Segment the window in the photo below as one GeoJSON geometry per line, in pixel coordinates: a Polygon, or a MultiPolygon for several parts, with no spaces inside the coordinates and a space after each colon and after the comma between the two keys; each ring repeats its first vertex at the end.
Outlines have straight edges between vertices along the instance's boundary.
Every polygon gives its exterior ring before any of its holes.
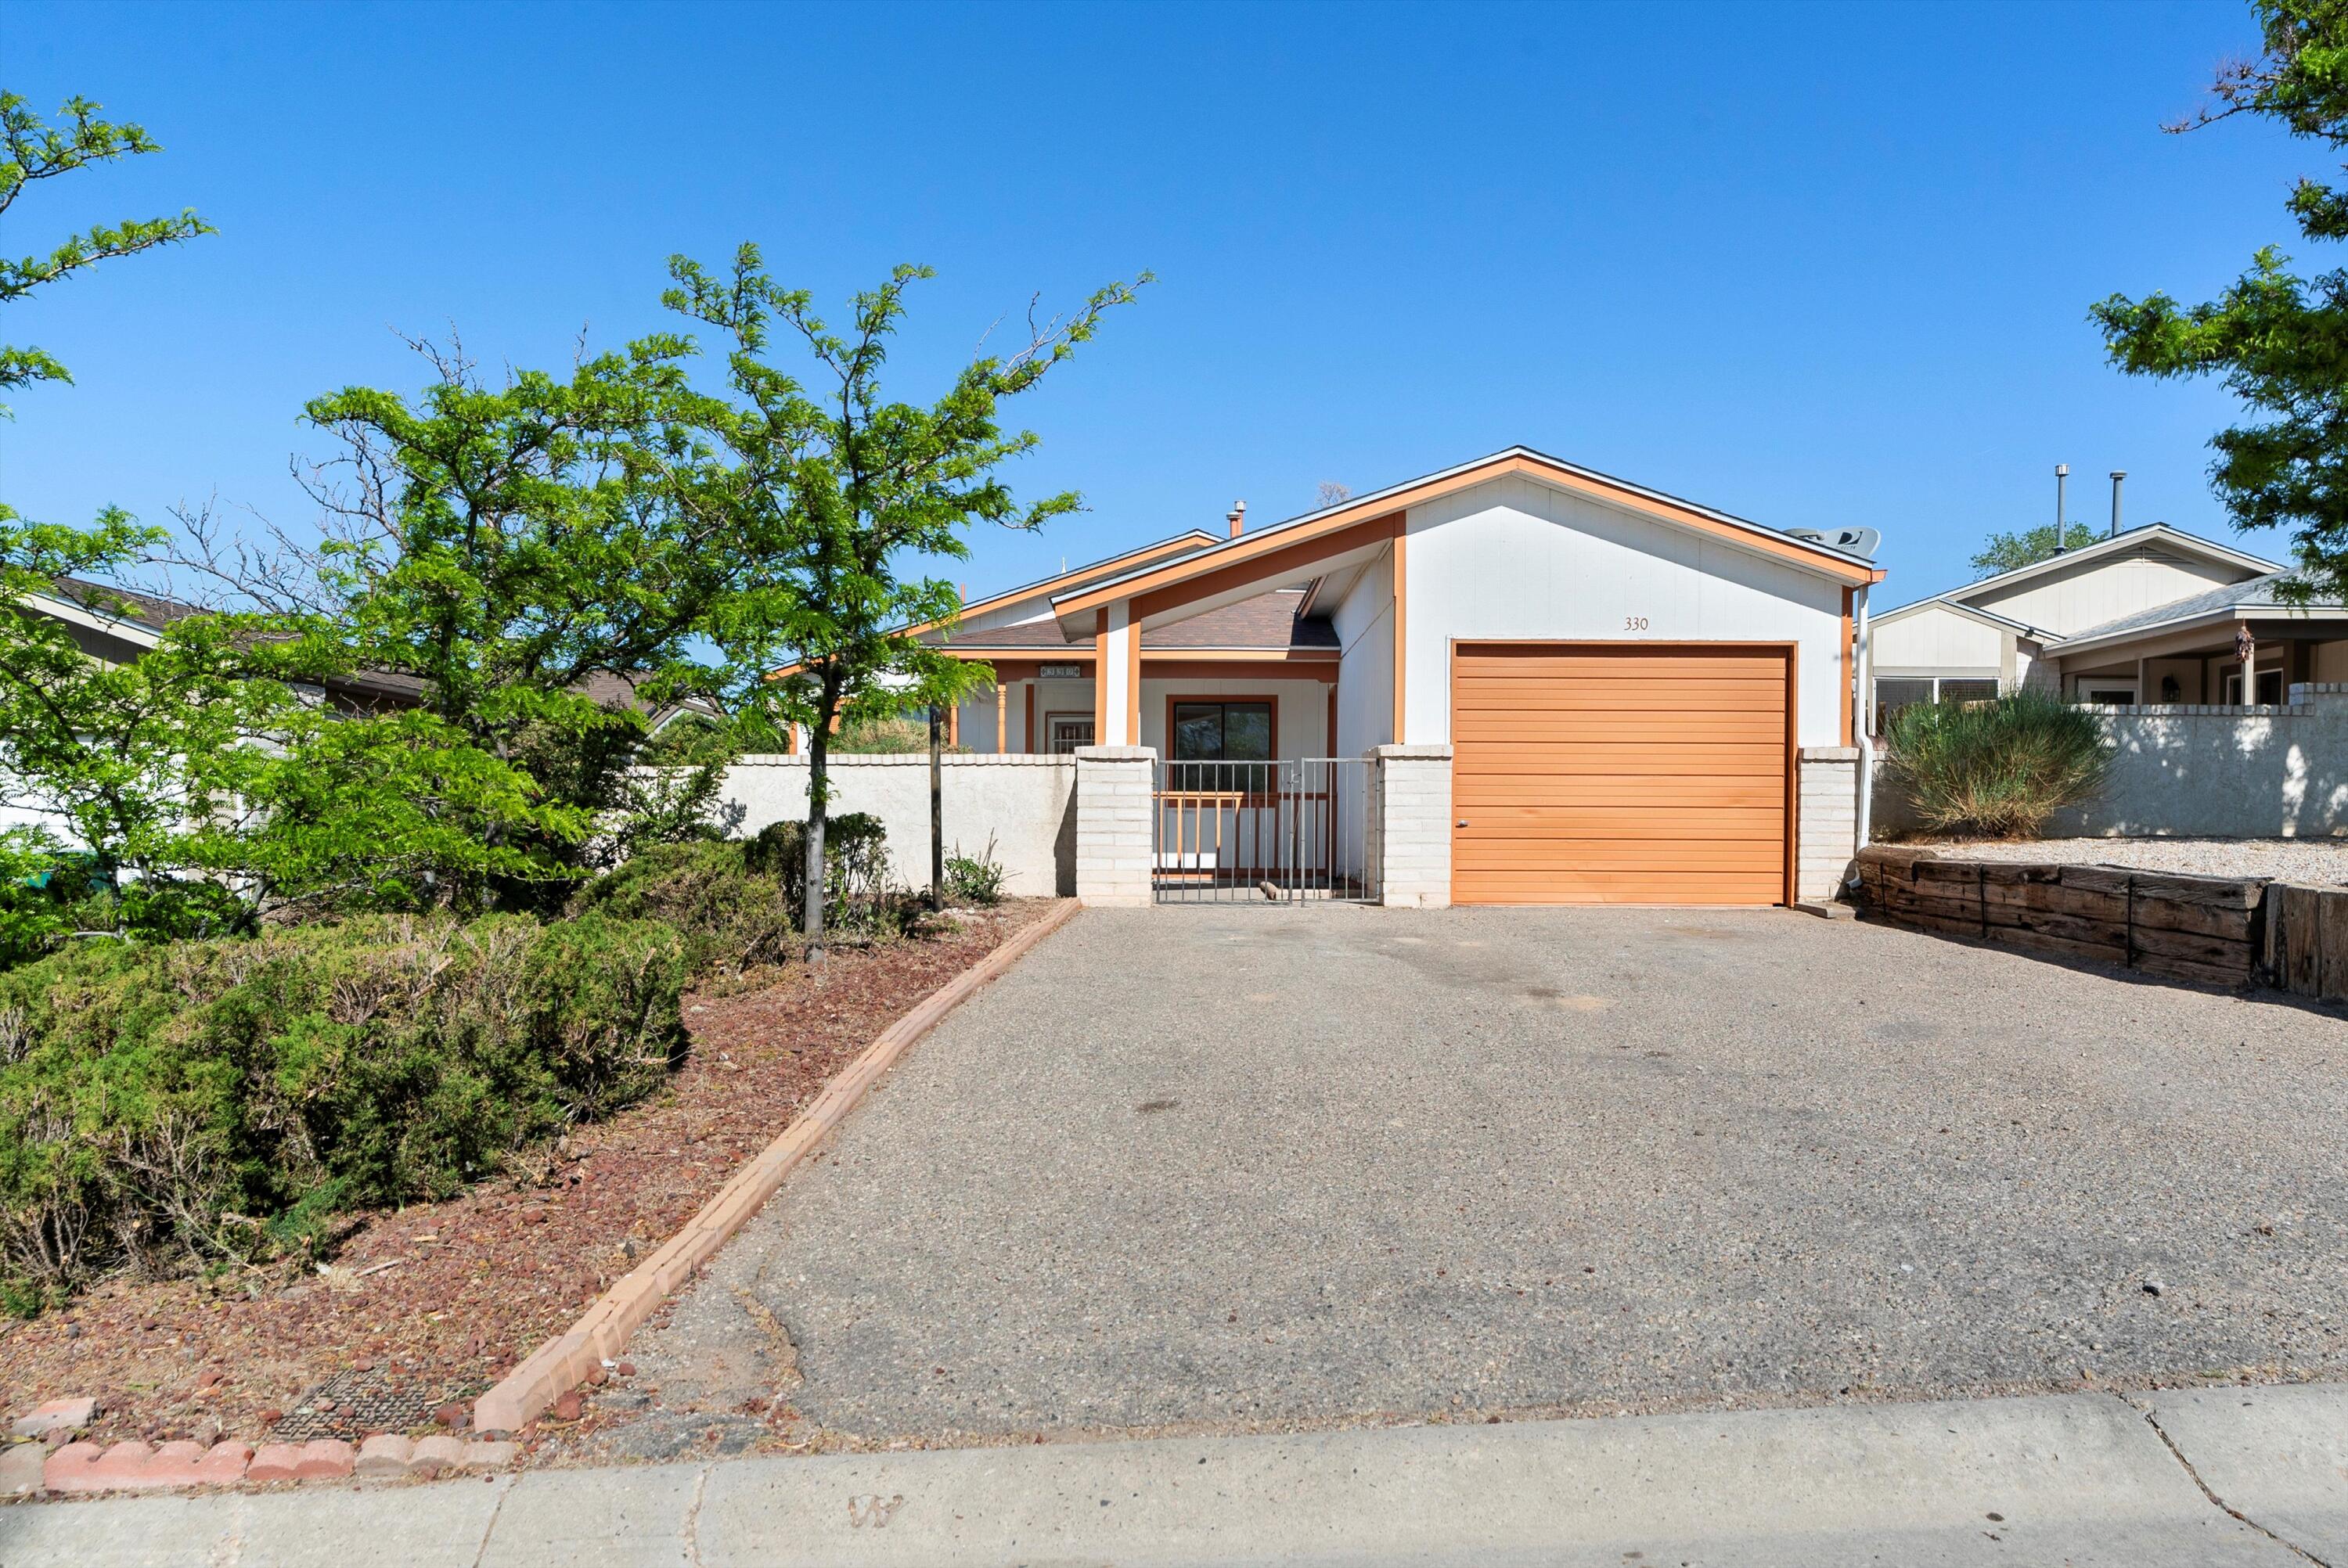
{"type": "Polygon", "coordinates": [[[1167,780],[1170,787],[1181,790],[1261,792],[1274,787],[1275,726],[1273,703],[1269,700],[1179,699],[1169,702],[1167,780]]]}
{"type": "Polygon", "coordinates": [[[2086,703],[2106,705],[2130,705],[2135,703],[2137,695],[2133,686],[2092,686],[2083,689],[2083,699],[2086,703]]]}
{"type": "Polygon", "coordinates": [[[1879,678],[1875,682],[1876,733],[1882,733],[1898,712],[1906,707],[1937,702],[1965,702],[1993,701],[2000,694],[2000,681],[1994,676],[1977,678],[1939,677],[1879,678]]]}
{"type": "Polygon", "coordinates": [[[1999,694],[1999,681],[1994,678],[1983,679],[1944,679],[1939,682],[1939,700],[1947,702],[1969,702],[1994,701],[1999,694]]]}
{"type": "Polygon", "coordinates": [[[2279,705],[2285,701],[2283,672],[2280,668],[2257,671],[2255,695],[2247,699],[2243,695],[2242,676],[2239,668],[2224,676],[2224,702],[2229,704],[2252,703],[2279,705]]]}
{"type": "Polygon", "coordinates": [[[1169,727],[1170,756],[1175,761],[1267,762],[1273,759],[1273,712],[1271,701],[1176,701],[1172,705],[1169,727]]]}
{"type": "Polygon", "coordinates": [[[1049,753],[1056,755],[1068,754],[1080,748],[1095,744],[1095,720],[1088,714],[1051,713],[1046,718],[1049,753]]]}

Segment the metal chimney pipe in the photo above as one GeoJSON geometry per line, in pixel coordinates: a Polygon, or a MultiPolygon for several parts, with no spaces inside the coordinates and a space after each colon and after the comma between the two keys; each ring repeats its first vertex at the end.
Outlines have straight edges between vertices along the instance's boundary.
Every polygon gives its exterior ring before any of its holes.
{"type": "Polygon", "coordinates": [[[1230,538],[1238,538],[1242,535],[1244,527],[1245,500],[1235,500],[1231,511],[1226,515],[1230,538]]]}
{"type": "Polygon", "coordinates": [[[2059,463],[2055,466],[2056,487],[2056,503],[2054,523],[2054,554],[2058,555],[2065,553],[2065,490],[2069,469],[2066,463],[2059,463]]]}
{"type": "Polygon", "coordinates": [[[2110,536],[2116,538],[2122,530],[2122,487],[2127,472],[2115,470],[2110,473],[2112,487],[2110,536]]]}

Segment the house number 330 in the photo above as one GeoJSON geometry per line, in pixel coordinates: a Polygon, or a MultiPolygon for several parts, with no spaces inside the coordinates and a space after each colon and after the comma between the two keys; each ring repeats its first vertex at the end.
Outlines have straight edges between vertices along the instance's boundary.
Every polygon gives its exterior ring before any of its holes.
{"type": "Polygon", "coordinates": [[[1629,631],[1646,631],[1649,628],[1649,619],[1643,616],[1625,616],[1622,628],[1629,631]]]}

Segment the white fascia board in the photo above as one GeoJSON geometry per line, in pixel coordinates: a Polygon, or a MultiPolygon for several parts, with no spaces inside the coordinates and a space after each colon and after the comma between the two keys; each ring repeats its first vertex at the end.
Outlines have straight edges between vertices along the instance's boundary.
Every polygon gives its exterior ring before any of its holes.
{"type": "Polygon", "coordinates": [[[160,643],[160,633],[141,624],[97,614],[80,604],[46,594],[30,593],[21,596],[19,602],[36,612],[64,622],[119,638],[149,649],[160,643]]]}

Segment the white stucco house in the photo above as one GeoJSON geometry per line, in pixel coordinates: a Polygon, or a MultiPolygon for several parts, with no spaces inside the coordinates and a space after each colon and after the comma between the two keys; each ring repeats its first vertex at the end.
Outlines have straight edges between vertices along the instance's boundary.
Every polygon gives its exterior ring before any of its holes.
{"type": "Polygon", "coordinates": [[[2088,546],[1884,612],[1874,619],[1870,733],[1901,705],[1941,698],[1989,697],[2033,684],[2074,701],[2107,705],[2281,703],[2294,684],[2348,681],[2348,610],[2338,605],[2282,606],[2275,593],[2285,574],[2276,564],[2161,523],[2120,532],[2088,546]],[[2237,634],[2249,627],[2256,667],[2245,679],[2237,634]]]}
{"type": "Polygon", "coordinates": [[[1098,818],[1103,856],[1077,868],[1086,897],[1138,898],[1193,878],[1284,877],[1303,867],[1342,886],[1373,857],[1386,902],[1781,904],[1830,893],[1853,851],[1861,794],[1854,716],[1867,592],[1884,574],[1860,553],[1869,538],[1774,528],[1518,446],[1265,528],[1192,532],[970,604],[954,629],[930,633],[953,653],[991,665],[994,680],[953,717],[953,738],[973,764],[1001,753],[1138,767],[1138,783],[1077,789],[1076,835],[1117,800],[1137,800],[1134,827],[1098,818]]]}

